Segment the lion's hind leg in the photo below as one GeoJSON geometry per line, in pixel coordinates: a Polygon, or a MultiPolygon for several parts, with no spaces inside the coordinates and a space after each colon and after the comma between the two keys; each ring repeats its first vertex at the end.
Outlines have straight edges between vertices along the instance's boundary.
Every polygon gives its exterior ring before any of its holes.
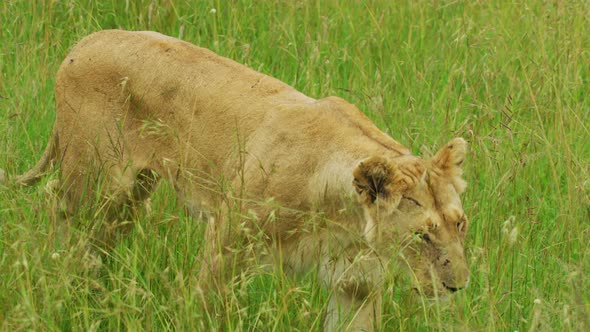
{"type": "Polygon", "coordinates": [[[111,165],[107,167],[103,166],[99,168],[88,167],[82,171],[80,167],[70,168],[62,166],[62,176],[58,186],[65,216],[67,220],[76,219],[75,227],[81,227],[88,230],[90,252],[106,254],[124,237],[131,232],[135,220],[144,214],[144,206],[146,201],[159,182],[159,175],[148,168],[133,167],[128,165],[111,165]]]}
{"type": "Polygon", "coordinates": [[[102,249],[111,250],[122,238],[127,236],[131,231],[137,219],[143,217],[148,209],[144,209],[147,200],[159,182],[159,175],[150,169],[146,168],[137,169],[139,168],[126,167],[120,171],[114,170],[109,180],[110,182],[103,183],[104,189],[98,203],[98,207],[101,212],[97,217],[101,222],[95,223],[92,235],[92,241],[102,249]]]}

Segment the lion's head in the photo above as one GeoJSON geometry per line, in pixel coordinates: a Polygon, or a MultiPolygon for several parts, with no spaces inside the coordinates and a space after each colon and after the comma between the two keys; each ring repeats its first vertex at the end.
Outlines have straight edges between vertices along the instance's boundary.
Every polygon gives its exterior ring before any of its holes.
{"type": "Polygon", "coordinates": [[[448,294],[466,287],[469,279],[469,271],[465,257],[463,244],[468,225],[468,220],[464,213],[459,195],[464,191],[466,185],[461,176],[467,145],[463,139],[455,138],[446,145],[429,161],[413,156],[402,156],[395,158],[371,157],[360,163],[354,171],[354,185],[360,201],[363,206],[367,222],[364,235],[368,242],[377,248],[381,249],[401,244],[400,259],[408,265],[416,282],[414,286],[428,296],[448,294]]]}

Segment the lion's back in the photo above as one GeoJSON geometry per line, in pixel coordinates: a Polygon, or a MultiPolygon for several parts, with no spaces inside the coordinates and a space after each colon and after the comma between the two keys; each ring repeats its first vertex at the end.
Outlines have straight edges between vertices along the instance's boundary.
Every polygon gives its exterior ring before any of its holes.
{"type": "Polygon", "coordinates": [[[153,32],[132,32],[117,30],[108,30],[94,33],[83,39],[74,47],[62,63],[56,78],[57,128],[61,143],[69,146],[64,162],[77,165],[80,158],[93,159],[97,151],[103,155],[113,155],[112,150],[121,150],[110,145],[120,145],[125,149],[123,158],[182,160],[187,167],[208,173],[229,172],[236,168],[231,157],[237,141],[242,142],[263,126],[269,112],[275,112],[284,104],[309,103],[315,101],[280,81],[198,46],[153,32]],[[188,152],[180,153],[182,147],[189,147],[188,152]]]}

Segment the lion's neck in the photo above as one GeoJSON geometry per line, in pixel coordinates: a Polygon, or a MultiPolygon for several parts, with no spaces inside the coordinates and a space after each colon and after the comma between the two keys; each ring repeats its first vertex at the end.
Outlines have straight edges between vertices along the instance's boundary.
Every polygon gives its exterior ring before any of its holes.
{"type": "Polygon", "coordinates": [[[356,194],[353,187],[353,169],[361,160],[345,154],[341,154],[336,156],[319,168],[317,172],[310,178],[308,188],[308,193],[313,207],[326,213],[329,218],[346,220],[354,218],[356,223],[358,219],[362,219],[363,212],[361,207],[358,202],[356,194]]]}

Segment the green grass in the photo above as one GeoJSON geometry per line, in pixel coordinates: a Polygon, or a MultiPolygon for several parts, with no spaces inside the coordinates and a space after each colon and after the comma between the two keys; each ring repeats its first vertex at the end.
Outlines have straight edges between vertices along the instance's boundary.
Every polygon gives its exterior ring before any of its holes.
{"type": "MultiPolygon", "coordinates": [[[[462,201],[472,222],[466,246],[472,274],[470,287],[445,303],[417,301],[402,284],[388,289],[384,297],[384,330],[447,330],[451,331],[496,330],[590,330],[590,92],[590,5],[584,1],[321,1],[82,1],[9,1],[0,2],[0,167],[13,175],[32,167],[46,146],[54,118],[53,76],[71,46],[82,37],[98,29],[154,30],[195,43],[282,80],[313,97],[338,95],[357,105],[385,131],[418,154],[435,149],[454,136],[464,136],[471,145],[465,176],[470,185],[462,201]]],[[[85,330],[204,330],[218,327],[221,320],[230,331],[306,331],[319,329],[328,294],[309,276],[293,280],[269,272],[240,279],[233,287],[226,317],[209,318],[203,313],[193,288],[198,269],[203,227],[199,221],[186,216],[166,185],[154,195],[153,213],[137,224],[132,235],[117,247],[101,276],[79,274],[79,256],[59,243],[43,184],[29,189],[0,189],[0,329],[5,330],[85,330]]]]}

